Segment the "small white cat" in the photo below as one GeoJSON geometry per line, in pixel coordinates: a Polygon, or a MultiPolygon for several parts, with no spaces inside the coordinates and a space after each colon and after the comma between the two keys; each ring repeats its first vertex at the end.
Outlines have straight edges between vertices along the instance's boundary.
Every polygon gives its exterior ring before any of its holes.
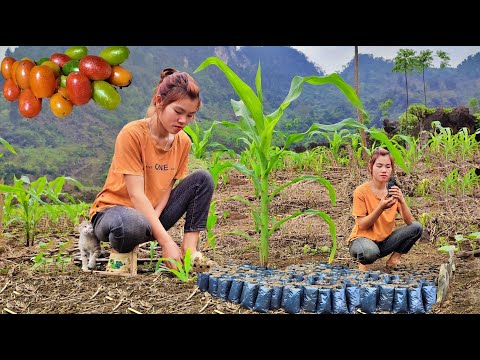
{"type": "Polygon", "coordinates": [[[82,263],[82,270],[85,271],[94,270],[96,266],[96,261],[101,253],[101,249],[100,242],[96,237],[93,230],[93,226],[91,222],[84,219],[80,224],[78,228],[80,234],[78,246],[79,246],[82,263]]]}

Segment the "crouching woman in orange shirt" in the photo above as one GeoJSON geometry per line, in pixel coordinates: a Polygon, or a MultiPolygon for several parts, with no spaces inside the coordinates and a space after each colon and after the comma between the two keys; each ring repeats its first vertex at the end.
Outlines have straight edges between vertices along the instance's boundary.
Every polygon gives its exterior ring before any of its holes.
{"type": "Polygon", "coordinates": [[[356,188],[353,195],[353,207],[352,214],[355,218],[355,225],[348,240],[350,255],[359,261],[359,269],[363,271],[368,270],[368,265],[379,259],[391,254],[386,263],[387,270],[391,270],[399,264],[401,256],[409,251],[414,244],[421,236],[423,230],[421,224],[415,221],[399,187],[395,185],[388,191],[386,187],[394,172],[394,161],[389,151],[383,148],[377,148],[373,153],[368,164],[368,169],[371,179],[356,188]],[[395,218],[398,211],[406,225],[395,229],[395,218]]]}
{"type": "MultiPolygon", "coordinates": [[[[192,258],[196,259],[201,254],[197,249],[200,233],[205,228],[214,188],[212,176],[205,170],[199,170],[188,174],[188,157],[191,146],[191,140],[183,130],[193,119],[201,104],[198,84],[190,75],[172,68],[165,68],[162,73],[146,117],[126,124],[116,138],[114,154],[104,187],[97,196],[90,210],[90,217],[94,228],[94,232],[98,239],[110,243],[112,249],[110,260],[124,259],[119,254],[129,253],[140,243],[156,240],[162,248],[162,256],[181,262],[187,250],[191,250],[192,258]],[[185,214],[184,235],[179,247],[167,231],[185,214]]],[[[175,267],[170,261],[166,266],[175,267]]]]}

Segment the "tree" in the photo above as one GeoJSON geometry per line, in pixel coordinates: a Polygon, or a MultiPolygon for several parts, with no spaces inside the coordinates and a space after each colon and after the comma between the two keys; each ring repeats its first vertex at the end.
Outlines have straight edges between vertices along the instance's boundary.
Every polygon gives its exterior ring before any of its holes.
{"type": "Polygon", "coordinates": [[[432,51],[430,50],[424,50],[419,52],[421,53],[416,57],[415,62],[415,67],[421,71],[422,72],[422,76],[424,91],[424,103],[425,107],[427,106],[426,95],[425,74],[425,69],[430,68],[432,65],[433,60],[432,51]]]}
{"type": "Polygon", "coordinates": [[[469,107],[472,114],[478,113],[479,111],[478,100],[475,98],[470,98],[468,102],[468,107],[469,107]]]}
{"type": "Polygon", "coordinates": [[[406,96],[406,111],[405,113],[407,117],[408,109],[408,84],[407,75],[411,74],[412,70],[414,70],[416,61],[415,55],[415,51],[411,49],[400,49],[397,54],[393,60],[395,64],[391,72],[402,72],[405,74],[406,96]]]}
{"type": "MultiPolygon", "coordinates": [[[[436,53],[436,54],[441,61],[440,64],[440,69],[444,69],[445,67],[450,66],[449,61],[450,61],[450,57],[449,56],[445,51],[439,50],[436,53]]],[[[443,107],[443,96],[441,96],[441,107],[443,107]]]]}
{"type": "Polygon", "coordinates": [[[390,99],[384,100],[386,101],[382,103],[377,107],[381,110],[383,118],[384,117],[388,117],[389,113],[389,109],[393,104],[393,103],[392,99],[388,98],[390,99]]]}

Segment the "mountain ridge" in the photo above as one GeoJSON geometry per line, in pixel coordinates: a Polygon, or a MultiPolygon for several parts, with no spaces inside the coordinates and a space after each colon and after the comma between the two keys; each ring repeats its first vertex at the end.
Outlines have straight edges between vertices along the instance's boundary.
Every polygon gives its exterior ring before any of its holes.
{"type": "MultiPolygon", "coordinates": [[[[54,117],[49,108],[48,101],[44,101],[41,114],[33,119],[26,119],[20,116],[16,102],[10,103],[0,97],[0,135],[14,146],[18,154],[14,155],[6,152],[0,162],[0,171],[6,181],[25,174],[34,178],[45,175],[50,177],[64,175],[74,177],[89,186],[102,186],[113,152],[113,145],[117,133],[127,122],[143,117],[163,68],[172,67],[189,72],[198,82],[201,88],[202,106],[197,116],[202,127],[206,127],[214,120],[236,120],[229,101],[238,98],[223,73],[214,67],[192,74],[202,61],[211,56],[219,56],[244,81],[255,91],[255,75],[260,63],[265,114],[272,112],[286,99],[293,76],[325,75],[322,71],[301,52],[288,46],[246,46],[238,49],[234,46],[129,46],[131,57],[122,65],[134,74],[132,84],[119,90],[122,98],[120,105],[113,111],[102,109],[92,101],[80,107],[75,107],[71,115],[63,119],[54,117]]],[[[405,111],[405,74],[391,72],[393,61],[369,55],[359,54],[359,96],[368,112],[373,126],[381,127],[383,117],[378,106],[389,98],[394,101],[387,117],[395,118],[405,111]]],[[[313,123],[333,123],[348,117],[356,117],[356,110],[334,85],[313,86],[305,84],[302,94],[287,108],[277,130],[303,132],[313,123]]],[[[427,91],[427,107],[454,107],[467,104],[470,98],[480,98],[480,52],[466,59],[456,68],[437,69],[431,68],[425,71],[427,91]]],[[[8,55],[16,58],[29,57],[36,59],[49,56],[55,52],[63,52],[69,47],[39,46],[20,46],[8,55]]],[[[422,75],[414,74],[408,77],[409,87],[409,104],[424,102],[422,75]]],[[[218,126],[214,131],[214,139],[232,148],[236,146],[234,136],[218,126]]],[[[349,84],[354,87],[354,64],[353,60],[338,74],[349,84]]],[[[89,54],[97,54],[105,47],[89,46],[89,54]]]]}

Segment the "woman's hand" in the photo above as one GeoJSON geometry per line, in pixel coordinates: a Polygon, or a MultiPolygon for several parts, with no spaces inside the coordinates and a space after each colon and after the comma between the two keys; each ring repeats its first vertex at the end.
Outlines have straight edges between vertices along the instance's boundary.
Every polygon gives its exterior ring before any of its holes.
{"type": "Polygon", "coordinates": [[[400,205],[401,204],[405,203],[405,198],[404,200],[403,194],[401,190],[398,186],[394,185],[396,186],[391,187],[389,191],[389,194],[394,198],[399,201],[400,205]]]}
{"type": "Polygon", "coordinates": [[[396,198],[388,194],[381,198],[379,205],[383,211],[384,210],[391,208],[394,205],[396,204],[397,200],[396,198]]]}
{"type": "MultiPolygon", "coordinates": [[[[162,257],[165,258],[169,258],[174,259],[181,263],[182,263],[182,256],[181,251],[179,247],[172,239],[169,240],[162,245],[162,257]]],[[[177,269],[177,267],[172,263],[168,261],[165,261],[166,266],[170,268],[171,269],[177,269]]]]}

